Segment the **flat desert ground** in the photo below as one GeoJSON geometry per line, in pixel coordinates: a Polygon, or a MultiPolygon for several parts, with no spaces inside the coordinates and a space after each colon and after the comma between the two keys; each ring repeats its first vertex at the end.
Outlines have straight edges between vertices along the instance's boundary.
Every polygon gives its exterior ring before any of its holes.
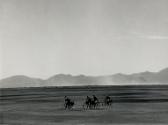
{"type": "Polygon", "coordinates": [[[161,86],[154,85],[156,86],[96,86],[74,87],[53,87],[31,88],[26,88],[4,89],[0,89],[0,124],[5,125],[92,125],[96,124],[101,125],[107,125],[112,124],[116,125],[121,124],[140,124],[138,125],[147,124],[168,124],[168,86],[161,86]],[[111,107],[101,106],[97,109],[87,110],[83,110],[82,106],[87,95],[91,97],[94,93],[101,102],[106,95],[110,95],[113,99],[113,103],[111,107]],[[65,110],[63,106],[64,104],[64,97],[65,95],[75,101],[75,105],[72,110],[65,110]]]}

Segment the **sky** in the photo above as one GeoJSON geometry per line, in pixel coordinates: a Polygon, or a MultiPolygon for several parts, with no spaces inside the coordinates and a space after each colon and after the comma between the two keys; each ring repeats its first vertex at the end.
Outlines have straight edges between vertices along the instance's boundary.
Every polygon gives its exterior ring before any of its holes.
{"type": "Polygon", "coordinates": [[[32,77],[37,77],[45,79],[56,74],[68,74],[77,75],[81,74],[94,76],[101,75],[109,75],[121,72],[128,74],[137,72],[150,71],[156,72],[164,68],[168,67],[168,0],[0,0],[0,79],[15,75],[26,75],[32,77]]]}

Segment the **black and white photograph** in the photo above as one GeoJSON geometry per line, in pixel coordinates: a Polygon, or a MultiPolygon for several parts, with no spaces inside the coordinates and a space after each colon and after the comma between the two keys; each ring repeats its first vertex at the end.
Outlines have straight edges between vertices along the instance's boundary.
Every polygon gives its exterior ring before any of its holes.
{"type": "Polygon", "coordinates": [[[168,0],[0,0],[0,125],[168,125],[168,0]]]}

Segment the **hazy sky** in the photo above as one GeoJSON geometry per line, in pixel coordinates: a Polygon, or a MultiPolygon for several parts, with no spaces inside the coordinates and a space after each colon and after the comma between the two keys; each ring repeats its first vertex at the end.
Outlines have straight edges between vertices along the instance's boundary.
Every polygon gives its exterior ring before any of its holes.
{"type": "Polygon", "coordinates": [[[47,78],[52,75],[62,73],[76,75],[80,74],[91,75],[104,75],[118,73],[118,72],[127,73],[139,72],[148,70],[151,71],[157,71],[168,66],[168,0],[0,0],[0,74],[0,78],[3,78],[14,75],[25,75],[34,77],[47,78]]]}

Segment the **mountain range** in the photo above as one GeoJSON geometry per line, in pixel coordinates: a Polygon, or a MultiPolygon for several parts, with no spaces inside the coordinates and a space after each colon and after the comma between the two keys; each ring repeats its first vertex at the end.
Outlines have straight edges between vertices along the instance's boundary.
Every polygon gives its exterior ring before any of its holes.
{"type": "Polygon", "coordinates": [[[0,88],[7,88],[26,87],[33,87],[60,86],[71,86],[90,85],[129,85],[141,84],[145,85],[154,84],[168,84],[168,68],[164,68],[166,69],[161,70],[158,72],[150,72],[148,71],[139,73],[127,74],[118,73],[118,74],[103,76],[88,76],[82,75],[74,76],[70,75],[62,74],[55,75],[49,78],[44,80],[37,78],[31,78],[26,76],[20,75],[18,75],[10,77],[0,80],[0,88]]]}

